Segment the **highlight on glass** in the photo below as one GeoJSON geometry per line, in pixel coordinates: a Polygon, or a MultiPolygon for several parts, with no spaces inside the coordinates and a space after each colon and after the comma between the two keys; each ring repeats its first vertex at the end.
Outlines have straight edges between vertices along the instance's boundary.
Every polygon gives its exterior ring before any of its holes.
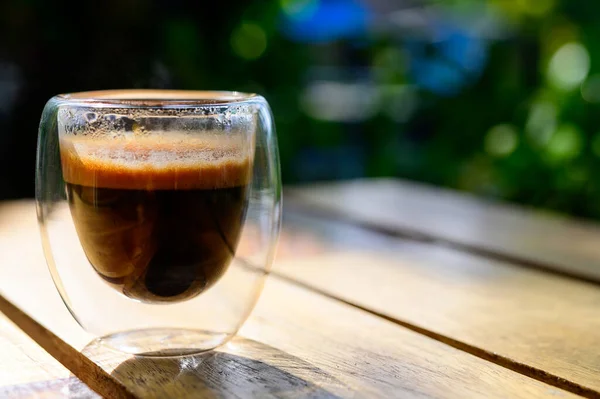
{"type": "Polygon", "coordinates": [[[185,355],[213,349],[235,335],[255,305],[271,265],[280,228],[281,191],[278,152],[272,115],[266,100],[259,95],[229,92],[143,90],[116,90],[67,94],[53,97],[44,108],[39,131],[36,176],[36,203],[44,253],[55,284],[71,314],[84,329],[96,335],[101,343],[131,354],[153,356],[185,355]]]}

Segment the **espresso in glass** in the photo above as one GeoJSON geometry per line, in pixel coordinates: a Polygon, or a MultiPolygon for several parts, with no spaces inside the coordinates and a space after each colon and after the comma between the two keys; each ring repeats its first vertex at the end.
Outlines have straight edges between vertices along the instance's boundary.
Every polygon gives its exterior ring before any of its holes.
{"type": "Polygon", "coordinates": [[[174,302],[193,298],[209,288],[224,274],[234,256],[246,213],[248,188],[251,172],[251,160],[239,144],[225,138],[199,139],[169,134],[164,136],[137,137],[116,139],[72,136],[62,137],[60,141],[60,155],[70,210],[81,245],[92,267],[105,281],[128,297],[144,302],[174,302]]]}

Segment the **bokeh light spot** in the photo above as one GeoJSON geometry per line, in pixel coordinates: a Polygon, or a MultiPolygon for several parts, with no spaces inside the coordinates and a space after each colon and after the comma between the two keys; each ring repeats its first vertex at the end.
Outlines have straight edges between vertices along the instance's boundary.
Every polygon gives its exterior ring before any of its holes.
{"type": "Polygon", "coordinates": [[[379,108],[379,103],[380,93],[378,89],[369,83],[349,83],[330,81],[316,81],[308,85],[301,97],[301,106],[308,115],[318,120],[342,122],[358,122],[366,120],[373,117],[377,112],[379,108]]]}
{"type": "Polygon", "coordinates": [[[575,158],[580,154],[583,147],[583,139],[581,131],[575,125],[569,124],[564,124],[559,127],[552,136],[546,148],[546,154],[550,161],[567,161],[575,158]]]}
{"type": "Polygon", "coordinates": [[[532,104],[530,111],[525,127],[528,139],[536,146],[545,146],[551,138],[553,133],[556,129],[557,123],[557,108],[553,103],[546,101],[540,101],[532,104]]]}
{"type": "Polygon", "coordinates": [[[593,103],[600,103],[600,74],[596,74],[589,77],[584,83],[581,87],[581,92],[582,98],[588,102],[593,103]]]}
{"type": "Polygon", "coordinates": [[[283,13],[290,18],[301,21],[310,19],[314,15],[317,10],[319,6],[319,0],[280,0],[279,2],[283,13]]]}
{"type": "Polygon", "coordinates": [[[563,45],[557,50],[551,58],[548,67],[548,78],[550,83],[556,88],[567,91],[572,90],[579,86],[585,79],[589,73],[590,65],[590,57],[586,48],[581,44],[577,42],[572,42],[563,45]]]}
{"type": "Polygon", "coordinates": [[[393,46],[389,46],[376,52],[372,62],[374,67],[379,70],[374,71],[387,76],[393,76],[399,72],[404,72],[406,65],[406,60],[407,56],[399,49],[393,46]]]}
{"type": "Polygon", "coordinates": [[[243,59],[252,60],[259,58],[265,51],[267,47],[267,37],[263,28],[257,24],[248,22],[244,22],[233,31],[231,38],[231,45],[234,53],[243,59]]]}
{"type": "Polygon", "coordinates": [[[417,109],[419,104],[418,91],[413,86],[407,85],[388,85],[383,87],[382,88],[382,104],[383,111],[387,114],[389,118],[399,123],[407,122],[417,109]]]}
{"type": "Polygon", "coordinates": [[[505,157],[511,154],[516,148],[518,144],[518,134],[516,129],[514,126],[507,124],[503,124],[492,127],[486,134],[484,142],[484,149],[489,154],[496,157],[505,157]]]}
{"type": "Polygon", "coordinates": [[[555,0],[516,0],[515,2],[518,8],[524,13],[535,16],[542,16],[546,14],[552,10],[555,5],[555,0]]]}

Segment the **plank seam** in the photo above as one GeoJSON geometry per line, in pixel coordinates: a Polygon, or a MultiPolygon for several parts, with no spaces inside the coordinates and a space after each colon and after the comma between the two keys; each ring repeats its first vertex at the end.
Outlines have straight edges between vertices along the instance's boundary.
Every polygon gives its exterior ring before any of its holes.
{"type": "Polygon", "coordinates": [[[436,235],[405,227],[394,227],[382,226],[364,219],[350,215],[330,207],[312,203],[304,205],[291,200],[292,205],[288,207],[294,212],[305,215],[345,223],[389,237],[430,245],[444,247],[455,251],[501,262],[506,266],[526,268],[584,283],[592,284],[596,286],[600,285],[600,278],[582,274],[576,271],[570,271],[555,265],[549,264],[491,249],[450,239],[436,235]]]}
{"type": "Polygon", "coordinates": [[[543,370],[520,362],[515,361],[507,357],[478,347],[436,332],[398,318],[392,317],[380,312],[336,296],[318,288],[312,286],[276,271],[271,271],[270,274],[277,278],[312,292],[344,304],[377,317],[381,318],[400,326],[449,346],[505,368],[517,373],[563,390],[588,398],[595,399],[600,399],[600,392],[543,370]]]}
{"type": "Polygon", "coordinates": [[[18,308],[4,297],[0,295],[0,311],[38,345],[70,371],[91,389],[103,397],[121,399],[129,399],[136,398],[127,388],[112,377],[98,365],[44,327],[18,308]]]}

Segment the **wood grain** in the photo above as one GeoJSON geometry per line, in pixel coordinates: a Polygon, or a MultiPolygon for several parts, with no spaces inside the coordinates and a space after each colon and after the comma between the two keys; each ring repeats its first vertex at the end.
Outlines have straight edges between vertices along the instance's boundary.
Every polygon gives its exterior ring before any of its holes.
{"type": "Polygon", "coordinates": [[[600,347],[600,319],[597,315],[600,304],[600,288],[596,285],[523,268],[431,245],[421,244],[381,235],[344,223],[334,223],[317,218],[288,213],[285,224],[302,232],[312,231],[316,240],[329,248],[329,254],[279,261],[275,272],[314,288],[319,291],[391,318],[416,330],[458,347],[561,387],[590,396],[597,396],[600,389],[600,357],[596,348],[600,347]]]}
{"type": "MultiPolygon", "coordinates": [[[[20,330],[8,317],[0,312],[0,397],[20,398],[31,397],[49,398],[62,396],[61,392],[76,392],[78,397],[85,398],[98,396],[78,379],[70,377],[70,371],[60,363],[20,330]]],[[[10,239],[16,232],[13,222],[0,217],[0,269],[3,276],[10,275],[11,268],[17,265],[9,254],[17,254],[21,253],[21,257],[29,251],[29,243],[24,242],[8,251],[1,243],[10,244],[10,239]]],[[[18,284],[23,295],[35,296],[35,292],[26,280],[17,281],[13,279],[1,277],[0,282],[0,292],[10,285],[18,284]]],[[[7,209],[0,205],[0,214],[5,215],[7,209]]],[[[0,297],[0,303],[4,303],[4,298],[0,297]]]]}
{"type": "MultiPolygon", "coordinates": [[[[23,274],[35,279],[36,301],[22,289],[12,289],[6,296],[24,311],[33,314],[67,344],[81,350],[79,356],[91,359],[113,378],[126,386],[129,391],[140,397],[214,397],[339,398],[354,397],[575,397],[569,393],[516,373],[453,348],[352,307],[274,278],[269,279],[263,296],[239,337],[217,351],[205,355],[175,359],[136,358],[107,350],[94,342],[84,347],[79,347],[89,337],[70,319],[64,306],[58,306],[59,300],[42,259],[31,255],[18,264],[19,273],[2,268],[0,272],[14,276],[23,274]]],[[[31,202],[11,204],[11,214],[19,214],[19,227],[9,239],[0,241],[0,253],[11,253],[24,241],[34,246],[37,235],[31,202]]],[[[12,218],[0,210],[0,220],[12,218]]],[[[23,281],[12,279],[17,285],[23,281]]],[[[82,374],[84,380],[91,376],[82,374]]]]}
{"type": "Polygon", "coordinates": [[[358,180],[350,182],[293,187],[286,190],[286,205],[294,204],[301,205],[304,211],[318,212],[323,215],[341,217],[375,229],[455,247],[468,251],[478,252],[489,257],[503,258],[532,267],[559,271],[565,274],[600,282],[600,228],[597,224],[539,211],[506,204],[489,202],[470,195],[401,180],[379,179],[375,180],[358,180]]]}
{"type": "Polygon", "coordinates": [[[0,386],[0,398],[23,399],[27,398],[36,399],[58,399],[67,398],[90,399],[102,398],[76,377],[70,377],[68,378],[34,382],[24,384],[0,386]]]}
{"type": "Polygon", "coordinates": [[[266,285],[264,295],[253,315],[236,338],[224,347],[208,354],[177,359],[137,358],[116,354],[94,344],[84,348],[83,353],[95,361],[140,397],[159,398],[166,397],[191,398],[195,397],[326,398],[457,397],[575,397],[568,393],[515,373],[452,348],[345,305],[272,278],[266,285]]]}
{"type": "Polygon", "coordinates": [[[75,392],[79,398],[93,398],[98,397],[93,391],[77,378],[69,378],[70,372],[60,363],[41,348],[30,338],[14,325],[7,317],[0,313],[0,398],[25,398],[29,397],[44,398],[52,398],[62,396],[64,392],[75,392]]]}

